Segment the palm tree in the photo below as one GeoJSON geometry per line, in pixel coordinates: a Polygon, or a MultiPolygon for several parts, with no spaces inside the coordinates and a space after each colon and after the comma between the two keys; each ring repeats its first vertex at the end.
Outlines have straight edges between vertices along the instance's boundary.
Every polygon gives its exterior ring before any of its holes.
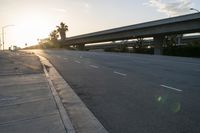
{"type": "Polygon", "coordinates": [[[58,34],[57,30],[53,30],[49,35],[49,40],[51,40],[44,44],[46,45],[43,47],[50,48],[55,48],[60,47],[57,40],[58,38],[58,34]]]}
{"type": "Polygon", "coordinates": [[[57,28],[57,32],[59,32],[60,36],[62,41],[66,39],[66,31],[68,31],[68,27],[65,23],[61,22],[59,27],[58,25],[57,28]]]}
{"type": "Polygon", "coordinates": [[[53,30],[50,34],[49,37],[50,35],[50,40],[55,41],[57,41],[58,36],[57,33],[58,33],[57,30],[53,30]]]}

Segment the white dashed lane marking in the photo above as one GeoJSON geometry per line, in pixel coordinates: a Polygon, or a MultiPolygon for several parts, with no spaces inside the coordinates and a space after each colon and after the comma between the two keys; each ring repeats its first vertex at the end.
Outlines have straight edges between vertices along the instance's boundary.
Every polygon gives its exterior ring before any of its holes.
{"type": "Polygon", "coordinates": [[[90,67],[98,69],[96,68],[100,68],[99,67],[94,65],[90,65],[90,67]]]}
{"type": "Polygon", "coordinates": [[[75,62],[79,64],[82,62],[76,60],[75,62]]]}
{"type": "Polygon", "coordinates": [[[173,90],[180,92],[184,91],[173,87],[172,87],[165,85],[159,85],[162,87],[173,90]]]}
{"type": "Polygon", "coordinates": [[[113,73],[126,77],[124,76],[127,76],[127,74],[122,73],[115,71],[113,73]]]}

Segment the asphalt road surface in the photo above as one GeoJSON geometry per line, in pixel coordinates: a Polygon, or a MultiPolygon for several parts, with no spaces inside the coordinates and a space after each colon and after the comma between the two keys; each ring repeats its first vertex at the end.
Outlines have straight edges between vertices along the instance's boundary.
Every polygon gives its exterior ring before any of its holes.
{"type": "Polygon", "coordinates": [[[114,53],[94,52],[68,51],[66,50],[48,50],[44,51],[34,51],[48,58],[64,78],[71,86],[74,90],[110,133],[200,133],[200,59],[190,58],[172,57],[148,55],[114,53]]]}

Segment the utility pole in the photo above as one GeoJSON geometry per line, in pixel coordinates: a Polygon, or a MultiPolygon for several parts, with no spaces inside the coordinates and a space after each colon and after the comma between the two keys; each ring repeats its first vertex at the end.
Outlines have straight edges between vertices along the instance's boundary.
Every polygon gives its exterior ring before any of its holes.
{"type": "Polygon", "coordinates": [[[14,25],[6,25],[2,27],[2,39],[3,51],[4,49],[4,29],[11,26],[16,26],[14,25]]]}
{"type": "Polygon", "coordinates": [[[2,49],[1,38],[1,32],[0,35],[0,49],[2,49]]]}
{"type": "Polygon", "coordinates": [[[4,52],[4,27],[2,27],[2,41],[3,49],[2,49],[4,52]]]}

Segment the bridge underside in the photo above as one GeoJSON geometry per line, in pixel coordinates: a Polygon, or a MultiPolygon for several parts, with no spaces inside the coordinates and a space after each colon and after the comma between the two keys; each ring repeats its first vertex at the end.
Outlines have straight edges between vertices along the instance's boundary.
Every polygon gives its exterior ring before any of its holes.
{"type": "Polygon", "coordinates": [[[68,38],[65,42],[65,45],[76,45],[78,48],[80,44],[80,49],[84,49],[84,44],[95,43],[111,41],[122,40],[132,39],[148,37],[153,37],[154,39],[154,46],[155,48],[154,53],[157,54],[162,54],[162,48],[164,40],[166,35],[179,34],[184,34],[191,33],[200,32],[200,13],[198,14],[199,13],[195,14],[178,17],[172,18],[164,20],[157,21],[136,25],[119,28],[104,31],[88,34],[72,37],[68,38]],[[184,19],[184,17],[186,18],[188,19],[184,19]]]}

